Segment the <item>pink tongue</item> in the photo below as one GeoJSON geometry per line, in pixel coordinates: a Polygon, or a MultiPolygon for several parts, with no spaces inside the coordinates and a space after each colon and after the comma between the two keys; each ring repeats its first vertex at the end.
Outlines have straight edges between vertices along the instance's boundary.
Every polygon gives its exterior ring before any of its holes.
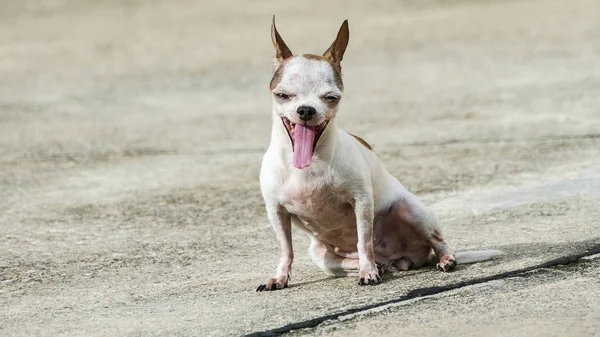
{"type": "Polygon", "coordinates": [[[316,134],[315,130],[300,124],[296,124],[294,132],[294,147],[293,164],[296,168],[301,169],[307,167],[311,164],[313,147],[316,134]]]}

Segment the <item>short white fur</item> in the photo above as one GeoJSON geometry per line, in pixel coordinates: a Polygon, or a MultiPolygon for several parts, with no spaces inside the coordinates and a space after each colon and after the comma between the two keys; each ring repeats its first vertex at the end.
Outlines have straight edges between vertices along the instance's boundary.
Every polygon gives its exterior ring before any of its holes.
{"type": "MultiPolygon", "coordinates": [[[[392,265],[399,269],[407,269],[425,263],[424,259],[406,257],[403,251],[383,250],[381,243],[393,246],[391,239],[397,228],[400,234],[407,222],[374,227],[375,216],[399,208],[398,215],[412,219],[413,232],[431,242],[431,248],[425,247],[425,256],[431,255],[427,250],[433,251],[439,259],[438,268],[443,271],[450,271],[456,263],[452,249],[441,238],[442,230],[434,214],[385,169],[374,152],[351,135],[337,128],[336,119],[339,104],[328,104],[321,98],[331,94],[342,97],[343,89],[337,85],[335,69],[345,49],[336,51],[340,37],[347,39],[347,21],[342,27],[334,44],[321,59],[303,55],[293,56],[277,32],[273,21],[272,32],[273,42],[276,49],[276,65],[283,72],[273,89],[273,124],[270,144],[263,158],[260,176],[260,185],[269,218],[280,244],[280,261],[275,275],[259,287],[257,291],[287,288],[294,257],[291,230],[292,224],[306,232],[311,238],[310,254],[316,264],[329,275],[358,275],[360,284],[375,284],[381,281],[378,265],[392,265]],[[304,105],[316,108],[315,124],[328,120],[328,125],[317,143],[311,165],[300,170],[292,165],[293,150],[287,130],[281,120],[283,116],[296,124],[300,122],[296,113],[297,108],[304,105]],[[276,99],[277,92],[291,96],[286,100],[276,99]]],[[[488,260],[501,253],[497,251],[487,250],[468,254],[462,253],[466,262],[478,262],[488,260]]]]}

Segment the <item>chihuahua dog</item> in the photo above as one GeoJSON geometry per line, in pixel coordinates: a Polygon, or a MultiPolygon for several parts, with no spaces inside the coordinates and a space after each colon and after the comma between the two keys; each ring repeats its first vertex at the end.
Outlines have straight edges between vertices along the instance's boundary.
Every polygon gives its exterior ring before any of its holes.
{"type": "Polygon", "coordinates": [[[358,276],[360,285],[374,285],[380,283],[383,267],[393,267],[399,270],[418,268],[432,261],[437,263],[437,268],[444,272],[452,271],[458,263],[471,263],[490,260],[501,252],[492,250],[473,251],[455,254],[443,237],[441,228],[434,214],[389,173],[385,170],[371,146],[362,139],[336,128],[336,117],[344,88],[340,65],[349,40],[348,21],[344,21],[335,40],[323,55],[303,54],[294,56],[277,31],[273,17],[271,36],[274,47],[274,73],[270,85],[273,101],[273,122],[270,145],[264,156],[260,176],[261,191],[266,204],[266,210],[280,246],[280,261],[274,276],[258,287],[257,291],[287,289],[293,259],[292,236],[292,224],[309,234],[311,241],[309,251],[314,262],[327,274],[335,276],[358,276]]]}

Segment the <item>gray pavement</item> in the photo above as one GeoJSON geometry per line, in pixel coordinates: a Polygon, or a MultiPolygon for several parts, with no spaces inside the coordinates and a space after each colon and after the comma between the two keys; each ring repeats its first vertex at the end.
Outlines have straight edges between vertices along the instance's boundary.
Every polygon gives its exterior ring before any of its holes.
{"type": "Polygon", "coordinates": [[[597,309],[597,300],[599,296],[600,264],[597,256],[596,259],[579,264],[575,267],[542,269],[512,277],[445,292],[437,296],[423,297],[346,316],[338,320],[328,320],[314,329],[295,332],[289,335],[361,336],[370,335],[407,336],[597,336],[600,329],[600,313],[597,309]]]}
{"type": "Polygon", "coordinates": [[[302,2],[262,1],[232,3],[201,1],[76,1],[41,0],[0,2],[0,305],[0,334],[7,336],[95,336],[236,335],[280,332],[301,335],[479,336],[484,335],[599,336],[598,258],[578,259],[599,253],[600,237],[600,3],[594,0],[321,2],[319,7],[302,2]],[[384,283],[375,287],[358,287],[354,278],[328,278],[311,262],[307,254],[308,238],[294,231],[296,258],[289,290],[257,294],[254,289],[273,273],[278,258],[276,240],[265,215],[258,185],[259,162],[269,140],[270,122],[269,82],[271,49],[269,30],[271,14],[277,14],[279,31],[294,52],[324,52],[344,18],[350,21],[351,40],[343,63],[346,92],[339,116],[340,127],[369,140],[390,172],[434,209],[444,225],[449,242],[458,250],[497,248],[506,253],[497,261],[461,266],[451,275],[430,269],[384,274],[384,283]]]}

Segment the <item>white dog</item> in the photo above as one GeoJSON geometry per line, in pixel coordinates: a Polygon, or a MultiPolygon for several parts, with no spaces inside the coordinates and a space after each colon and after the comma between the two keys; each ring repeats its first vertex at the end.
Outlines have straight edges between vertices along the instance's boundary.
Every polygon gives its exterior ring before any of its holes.
{"type": "Polygon", "coordinates": [[[412,194],[406,190],[400,182],[385,170],[372,148],[364,140],[336,128],[336,116],[343,93],[343,85],[340,65],[349,40],[348,21],[344,21],[334,42],[322,56],[307,54],[294,56],[277,31],[273,16],[271,35],[274,48],[274,74],[270,84],[273,100],[273,124],[270,145],[264,156],[260,176],[261,189],[266,205],[267,214],[280,244],[280,262],[275,275],[259,287],[257,291],[282,289],[287,287],[293,259],[291,224],[300,228],[311,236],[310,254],[315,263],[327,274],[337,276],[358,275],[360,285],[373,285],[381,282],[379,266],[392,266],[400,270],[419,267],[436,258],[438,270],[451,272],[457,263],[469,263],[489,260],[501,252],[490,250],[455,253],[444,240],[440,226],[433,213],[412,194]]]}

